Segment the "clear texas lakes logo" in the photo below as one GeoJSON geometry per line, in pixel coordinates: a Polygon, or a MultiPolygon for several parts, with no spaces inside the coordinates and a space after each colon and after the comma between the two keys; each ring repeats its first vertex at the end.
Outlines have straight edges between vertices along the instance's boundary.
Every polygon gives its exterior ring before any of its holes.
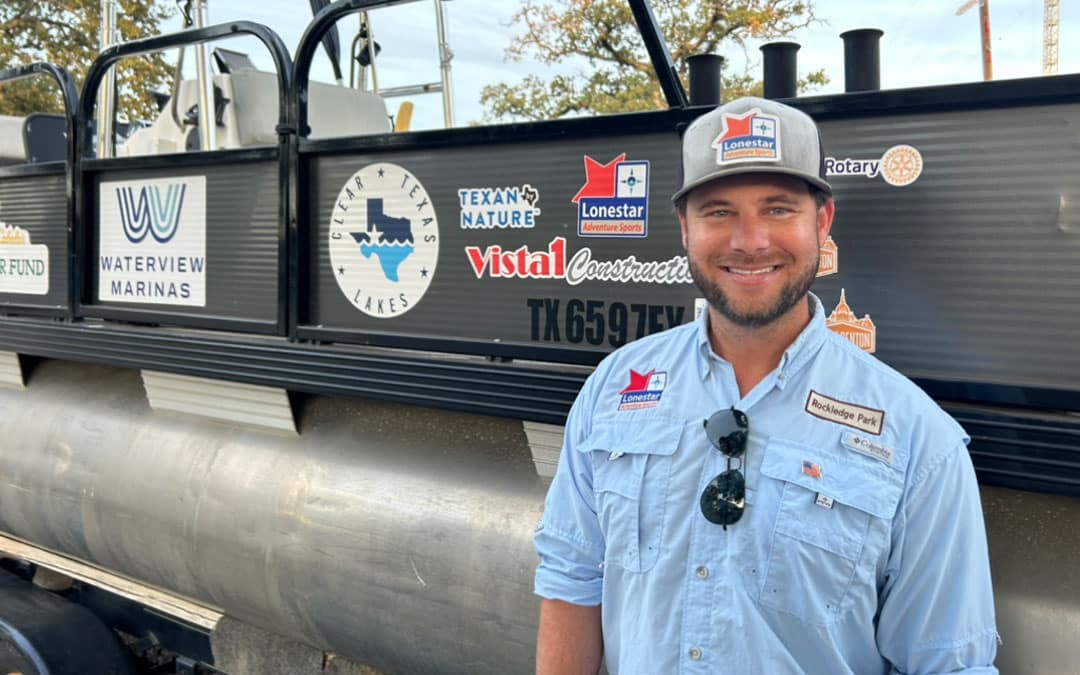
{"type": "Polygon", "coordinates": [[[438,259],[439,235],[436,213],[428,193],[417,178],[400,166],[391,163],[381,162],[368,165],[356,172],[344,183],[332,210],[329,231],[329,254],[336,282],[350,303],[366,315],[377,318],[392,318],[403,314],[415,306],[427,291],[435,272],[438,259]]]}

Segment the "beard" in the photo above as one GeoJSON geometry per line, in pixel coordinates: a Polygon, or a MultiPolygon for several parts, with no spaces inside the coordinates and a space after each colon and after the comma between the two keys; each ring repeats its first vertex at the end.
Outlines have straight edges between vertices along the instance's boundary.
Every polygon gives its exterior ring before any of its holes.
{"type": "MultiPolygon", "coordinates": [[[[800,274],[785,285],[774,303],[766,307],[739,311],[718,284],[705,274],[692,257],[688,254],[689,269],[693,280],[711,307],[734,325],[744,328],[761,328],[771,325],[793,308],[804,299],[817,275],[819,264],[819,255],[804,267],[800,274]]],[[[738,261],[742,264],[753,264],[748,261],[738,261]]]]}

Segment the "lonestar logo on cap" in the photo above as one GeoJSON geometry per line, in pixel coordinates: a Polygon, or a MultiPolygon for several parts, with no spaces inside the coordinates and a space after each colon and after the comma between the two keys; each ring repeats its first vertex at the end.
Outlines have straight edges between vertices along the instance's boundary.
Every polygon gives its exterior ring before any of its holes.
{"type": "Polygon", "coordinates": [[[711,147],[717,150],[717,164],[721,165],[752,161],[777,161],[781,160],[780,121],[777,116],[764,113],[755,108],[742,115],[723,113],[723,131],[713,142],[711,147]]]}
{"type": "Polygon", "coordinates": [[[627,387],[620,392],[620,400],[619,411],[646,409],[657,407],[666,384],[667,372],[653,369],[643,373],[630,369],[630,381],[627,387]]]}

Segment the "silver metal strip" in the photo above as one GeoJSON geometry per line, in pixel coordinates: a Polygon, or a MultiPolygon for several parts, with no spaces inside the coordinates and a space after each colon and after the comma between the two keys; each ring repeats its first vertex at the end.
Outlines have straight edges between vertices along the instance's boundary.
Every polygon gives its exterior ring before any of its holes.
{"type": "Polygon", "coordinates": [[[295,422],[287,392],[283,389],[144,370],[142,376],[148,400],[152,409],[183,413],[260,428],[297,433],[295,422]]]}
{"type": "Polygon", "coordinates": [[[0,352],[0,386],[7,386],[19,389],[25,389],[25,383],[18,354],[11,352],[0,352]]]}
{"type": "Polygon", "coordinates": [[[557,466],[563,442],[564,426],[524,421],[523,426],[532,454],[533,461],[538,475],[549,479],[553,477],[557,466]]]}

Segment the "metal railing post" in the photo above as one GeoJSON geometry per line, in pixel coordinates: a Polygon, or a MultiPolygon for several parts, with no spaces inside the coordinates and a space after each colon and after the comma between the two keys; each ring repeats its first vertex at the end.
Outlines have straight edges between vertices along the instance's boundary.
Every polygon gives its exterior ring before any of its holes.
{"type": "MultiPolygon", "coordinates": [[[[215,149],[216,141],[216,125],[213,76],[209,68],[205,43],[200,42],[195,46],[199,107],[199,117],[200,149],[206,151],[215,149]]],[[[208,0],[195,0],[194,12],[196,29],[201,29],[207,26],[208,0]]]]}
{"type": "Polygon", "coordinates": [[[454,123],[452,88],[451,83],[451,61],[453,57],[447,38],[443,4],[444,0],[434,0],[435,4],[439,50],[445,128],[452,128],[454,123]]]}
{"type": "MultiPolygon", "coordinates": [[[[116,76],[115,69],[110,69],[105,78],[104,84],[99,95],[96,119],[98,157],[112,157],[114,153],[114,126],[116,102],[115,98],[116,86],[116,76]]],[[[99,51],[103,52],[114,43],[114,36],[116,29],[116,0],[101,0],[101,24],[99,40],[99,51]]]]}

